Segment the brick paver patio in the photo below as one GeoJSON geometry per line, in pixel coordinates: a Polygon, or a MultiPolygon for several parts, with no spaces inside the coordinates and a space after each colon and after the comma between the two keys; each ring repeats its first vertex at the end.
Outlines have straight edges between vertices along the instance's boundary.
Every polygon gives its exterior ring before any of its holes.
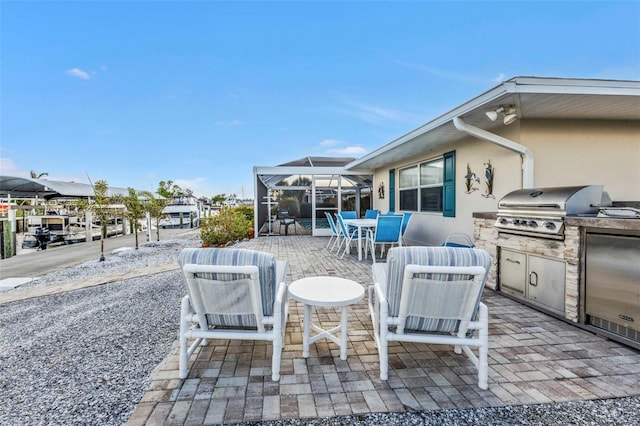
{"type": "MultiPolygon", "coordinates": [[[[351,307],[349,319],[349,347],[347,361],[340,360],[338,346],[324,340],[312,345],[309,359],[302,358],[302,306],[291,300],[279,383],[271,381],[271,344],[266,342],[213,340],[190,359],[191,370],[187,379],[178,379],[178,352],[177,341],[170,355],[156,371],[151,384],[128,423],[132,425],[233,423],[397,411],[432,410],[574,401],[635,395],[640,394],[640,352],[534,310],[490,290],[485,290],[483,298],[489,309],[490,334],[489,367],[489,390],[477,388],[477,372],[465,355],[456,355],[451,347],[391,342],[389,349],[389,381],[379,380],[379,366],[366,299],[351,307]]],[[[367,286],[371,283],[371,260],[359,262],[354,254],[341,260],[324,249],[328,238],[289,235],[260,238],[241,243],[241,247],[265,251],[289,262],[288,283],[300,278],[317,275],[328,275],[348,278],[367,286]]],[[[340,309],[314,309],[314,321],[326,329],[340,324],[340,309]]]]}

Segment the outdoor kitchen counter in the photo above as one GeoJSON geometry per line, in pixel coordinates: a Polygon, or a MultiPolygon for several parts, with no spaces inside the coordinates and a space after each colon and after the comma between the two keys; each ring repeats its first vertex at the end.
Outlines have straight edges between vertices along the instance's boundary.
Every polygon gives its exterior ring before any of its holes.
{"type": "Polygon", "coordinates": [[[473,212],[472,217],[482,219],[491,219],[496,220],[497,218],[497,212],[473,212]]]}
{"type": "MultiPolygon", "coordinates": [[[[598,228],[627,230],[635,230],[640,231],[640,219],[630,218],[617,218],[607,217],[585,216],[565,216],[565,225],[568,226],[598,228]]],[[[472,218],[496,220],[497,218],[497,212],[475,212],[472,214],[472,218]]]]}
{"type": "Polygon", "coordinates": [[[614,229],[627,230],[635,230],[640,231],[640,219],[629,218],[625,219],[606,217],[598,217],[580,216],[576,217],[568,216],[565,219],[565,225],[569,226],[585,227],[594,228],[614,229]]]}

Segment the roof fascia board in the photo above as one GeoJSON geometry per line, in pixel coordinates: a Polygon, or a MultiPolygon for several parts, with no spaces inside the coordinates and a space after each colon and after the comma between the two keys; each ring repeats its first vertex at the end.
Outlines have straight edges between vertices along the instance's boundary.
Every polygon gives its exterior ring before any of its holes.
{"type": "Polygon", "coordinates": [[[351,175],[358,174],[358,172],[353,170],[347,170],[343,167],[299,167],[278,166],[274,167],[254,167],[254,175],[277,175],[281,176],[298,175],[325,175],[332,174],[351,175]]]}
{"type": "Polygon", "coordinates": [[[506,82],[486,92],[450,111],[400,137],[386,145],[357,160],[346,166],[347,170],[352,170],[360,165],[360,164],[396,148],[401,145],[436,128],[449,123],[456,117],[462,116],[505,95],[515,91],[515,83],[506,82]]]}
{"type": "Polygon", "coordinates": [[[517,86],[519,93],[550,93],[558,94],[571,93],[571,87],[579,93],[596,94],[614,94],[637,95],[640,88],[640,81],[624,80],[599,80],[548,78],[522,77],[517,77],[513,79],[517,86]],[[546,91],[540,92],[537,89],[531,89],[531,87],[544,87],[546,91]],[[564,90],[570,90],[566,93],[564,90]]]}
{"type": "Polygon", "coordinates": [[[598,95],[621,96],[640,96],[640,86],[636,88],[598,87],[557,86],[524,85],[519,85],[517,88],[517,93],[526,94],[556,94],[579,95],[598,95]]]}

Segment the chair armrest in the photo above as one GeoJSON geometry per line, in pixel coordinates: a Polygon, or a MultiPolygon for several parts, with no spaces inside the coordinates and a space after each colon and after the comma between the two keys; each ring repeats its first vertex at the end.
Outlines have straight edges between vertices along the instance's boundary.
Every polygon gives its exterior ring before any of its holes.
{"type": "Polygon", "coordinates": [[[372,265],[372,274],[374,283],[377,283],[386,294],[387,287],[387,278],[386,274],[387,268],[387,263],[376,263],[372,265]]]}
{"type": "Polygon", "coordinates": [[[288,266],[288,265],[287,261],[276,261],[276,285],[279,285],[281,283],[286,283],[286,274],[288,266]]]}
{"type": "Polygon", "coordinates": [[[280,324],[284,329],[288,316],[288,311],[289,299],[286,281],[286,273],[288,266],[287,261],[276,261],[276,296],[274,302],[274,318],[280,318],[280,324]]]}

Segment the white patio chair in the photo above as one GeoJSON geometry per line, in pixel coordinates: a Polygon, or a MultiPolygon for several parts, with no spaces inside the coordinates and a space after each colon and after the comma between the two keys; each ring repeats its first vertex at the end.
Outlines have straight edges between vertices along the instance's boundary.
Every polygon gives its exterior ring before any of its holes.
{"type": "Polygon", "coordinates": [[[492,259],[486,251],[478,249],[443,247],[400,247],[390,249],[387,255],[387,262],[372,264],[374,284],[370,286],[368,302],[374,330],[375,342],[378,349],[380,361],[380,376],[382,380],[388,380],[388,342],[393,341],[433,344],[453,344],[455,353],[464,351],[478,370],[478,386],[483,390],[488,388],[488,309],[480,300],[492,259]],[[471,348],[478,348],[477,356],[471,348]]]}
{"type": "Polygon", "coordinates": [[[272,369],[272,380],[279,381],[281,355],[288,311],[288,298],[285,277],[287,263],[283,261],[276,261],[273,255],[257,251],[231,248],[188,248],[181,251],[179,261],[187,284],[187,294],[182,300],[179,337],[180,349],[179,377],[183,379],[188,376],[188,360],[199,345],[206,345],[208,339],[264,340],[273,342],[272,369]],[[188,345],[190,339],[195,339],[192,344],[188,345]]]}

